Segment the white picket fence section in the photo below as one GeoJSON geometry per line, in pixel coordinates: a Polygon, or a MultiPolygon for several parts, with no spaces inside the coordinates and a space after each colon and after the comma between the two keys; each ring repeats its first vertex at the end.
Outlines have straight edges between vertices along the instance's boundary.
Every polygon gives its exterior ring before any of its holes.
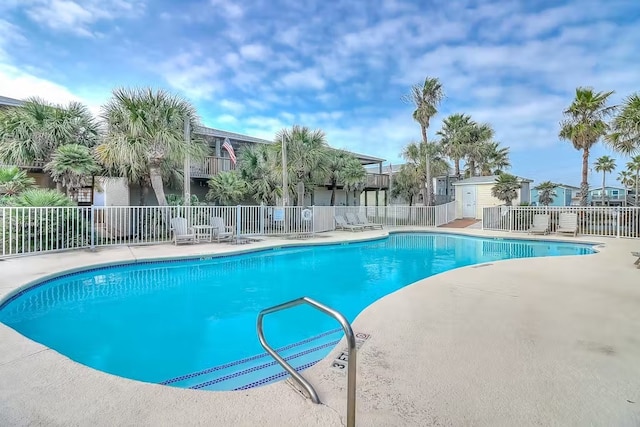
{"type": "Polygon", "coordinates": [[[172,241],[170,218],[185,217],[190,226],[211,224],[211,217],[222,217],[226,226],[232,227],[236,236],[252,236],[307,235],[336,230],[334,217],[349,212],[365,214],[370,222],[377,222],[389,226],[407,226],[434,227],[452,221],[455,217],[455,207],[450,204],[431,207],[417,206],[354,207],[314,206],[310,207],[236,206],[194,206],[190,207],[172,206],[44,207],[40,208],[0,207],[0,230],[2,235],[0,257],[73,249],[120,245],[142,245],[164,243],[172,241]]]}
{"type": "Polygon", "coordinates": [[[578,217],[578,234],[607,237],[640,238],[640,207],[592,207],[570,206],[566,207],[524,206],[496,206],[483,208],[483,229],[491,230],[526,233],[531,227],[534,215],[539,214],[545,214],[550,216],[551,232],[554,232],[557,226],[560,213],[576,213],[578,217]]]}

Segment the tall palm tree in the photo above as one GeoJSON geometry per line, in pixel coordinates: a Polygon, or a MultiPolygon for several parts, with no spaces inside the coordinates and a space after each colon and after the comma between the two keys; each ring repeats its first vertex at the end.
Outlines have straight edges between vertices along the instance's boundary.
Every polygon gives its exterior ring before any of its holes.
{"type": "Polygon", "coordinates": [[[597,172],[602,172],[603,175],[602,180],[602,205],[604,205],[606,192],[606,174],[611,172],[615,170],[616,166],[615,159],[605,155],[596,159],[594,166],[597,172]]]}
{"type": "Polygon", "coordinates": [[[71,195],[72,191],[91,184],[91,178],[99,173],[100,169],[89,148],[85,146],[77,144],[67,144],[61,146],[56,149],[50,162],[46,164],[44,170],[49,172],[54,181],[65,187],[67,191],[67,195],[71,195]]]}
{"type": "Polygon", "coordinates": [[[499,142],[488,142],[480,145],[481,158],[480,156],[478,167],[482,176],[496,175],[501,173],[506,169],[510,168],[511,164],[509,160],[509,147],[500,147],[499,142]]]}
{"type": "Polygon", "coordinates": [[[506,206],[511,206],[513,201],[518,197],[518,190],[522,187],[516,176],[506,173],[502,173],[496,178],[495,183],[491,190],[492,195],[498,199],[505,202],[506,206]]]}
{"type": "Polygon", "coordinates": [[[466,153],[466,147],[469,143],[472,128],[475,124],[469,115],[459,114],[453,114],[444,119],[442,127],[436,134],[441,137],[441,143],[443,144],[445,153],[454,163],[456,177],[460,177],[460,162],[466,153]]]}
{"type": "Polygon", "coordinates": [[[482,163],[487,150],[487,146],[493,139],[494,135],[494,131],[490,124],[486,123],[473,123],[469,131],[469,139],[465,147],[466,174],[469,176],[476,176],[481,174],[481,170],[479,170],[478,165],[482,163]]]}
{"type": "Polygon", "coordinates": [[[633,179],[635,188],[635,206],[640,207],[639,201],[640,191],[640,155],[637,155],[632,158],[630,162],[628,162],[626,166],[630,173],[633,173],[634,175],[633,179]]]}
{"type": "Polygon", "coordinates": [[[13,196],[35,185],[35,181],[34,178],[28,176],[26,172],[15,166],[11,166],[9,167],[0,167],[0,197],[5,196],[13,196]]]}
{"type": "Polygon", "coordinates": [[[615,107],[607,105],[609,98],[614,92],[596,92],[591,88],[577,87],[575,97],[570,106],[564,112],[565,120],[561,122],[560,138],[570,141],[576,150],[582,150],[582,163],[581,198],[580,202],[581,206],[586,206],[589,187],[588,181],[589,159],[590,150],[599,139],[607,134],[608,128],[606,120],[614,111],[615,107]]]}
{"type": "Polygon", "coordinates": [[[635,185],[635,181],[633,175],[630,171],[624,170],[619,173],[617,180],[623,185],[625,189],[633,188],[635,185]]]}
{"type": "Polygon", "coordinates": [[[354,172],[348,167],[355,162],[351,159],[355,157],[351,154],[342,150],[334,150],[330,155],[327,170],[327,179],[331,187],[332,195],[331,193],[330,205],[334,207],[335,203],[336,190],[339,184],[345,184],[344,174],[354,172]]]}
{"type": "Polygon", "coordinates": [[[537,186],[533,188],[538,191],[538,202],[544,206],[548,206],[553,203],[554,199],[557,195],[555,191],[556,184],[550,181],[546,181],[541,183],[537,186]]]}
{"type": "MultiPolygon", "coordinates": [[[[327,175],[327,168],[329,156],[328,146],[324,132],[320,129],[312,130],[304,126],[294,125],[291,129],[281,129],[276,135],[275,139],[276,143],[273,146],[276,153],[276,158],[280,160],[282,147],[280,142],[284,139],[286,144],[287,156],[287,171],[297,188],[296,200],[296,204],[300,205],[304,204],[304,189],[311,183],[316,183],[327,175]]],[[[278,165],[281,174],[282,169],[281,160],[278,165]]]]}
{"type": "Polygon", "coordinates": [[[117,89],[113,91],[112,97],[103,108],[103,117],[107,126],[106,134],[104,140],[96,149],[98,159],[108,170],[128,178],[130,182],[150,183],[159,204],[163,206],[167,204],[163,184],[167,172],[182,169],[185,156],[190,156],[194,161],[203,160],[209,152],[209,148],[204,141],[192,138],[189,145],[184,142],[184,121],[188,120],[192,129],[197,123],[197,114],[192,104],[180,97],[161,90],[155,91],[150,88],[143,89],[117,89]]]}
{"type": "Polygon", "coordinates": [[[247,184],[237,171],[224,171],[211,178],[208,182],[210,189],[206,196],[207,199],[215,202],[221,205],[233,205],[241,201],[246,196],[248,188],[247,184]]]}
{"type": "Polygon", "coordinates": [[[623,103],[619,108],[619,112],[614,118],[611,124],[611,131],[607,138],[607,142],[617,151],[627,155],[640,152],[640,93],[636,92],[625,99],[623,103]]]}
{"type": "MultiPolygon", "coordinates": [[[[413,85],[407,98],[414,106],[413,118],[421,127],[422,140],[423,144],[428,145],[427,133],[430,123],[431,118],[437,114],[439,105],[444,97],[444,93],[441,83],[438,78],[430,77],[426,77],[423,85],[413,85]]],[[[425,168],[426,184],[424,201],[427,206],[432,205],[433,197],[432,167],[430,159],[425,156],[425,168]]]]}

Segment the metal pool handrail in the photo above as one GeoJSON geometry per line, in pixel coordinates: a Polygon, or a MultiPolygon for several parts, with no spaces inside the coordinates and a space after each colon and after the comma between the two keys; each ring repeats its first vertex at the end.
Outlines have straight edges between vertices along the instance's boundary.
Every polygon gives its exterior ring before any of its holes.
{"type": "Polygon", "coordinates": [[[317,404],[321,403],[316,391],[310,383],[278,354],[265,340],[263,328],[263,319],[265,315],[304,304],[309,305],[337,320],[341,325],[343,329],[347,340],[348,350],[347,383],[347,427],[355,427],[356,380],[356,340],[351,325],[341,313],[310,298],[306,297],[302,297],[297,299],[262,310],[258,315],[257,322],[257,331],[259,340],[262,346],[298,383],[307,393],[312,402],[317,404]]]}

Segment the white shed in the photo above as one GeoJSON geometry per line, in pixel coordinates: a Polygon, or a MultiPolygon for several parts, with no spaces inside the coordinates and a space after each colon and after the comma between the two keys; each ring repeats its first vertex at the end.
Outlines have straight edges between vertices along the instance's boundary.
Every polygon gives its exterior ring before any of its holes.
{"type": "MultiPolygon", "coordinates": [[[[469,178],[453,183],[455,190],[456,212],[458,218],[469,218],[482,219],[482,208],[503,205],[504,202],[492,196],[491,191],[495,183],[497,176],[479,176],[469,178]]],[[[517,205],[523,202],[530,203],[530,185],[533,181],[528,179],[518,177],[521,187],[518,191],[518,196],[511,204],[517,205]]]]}

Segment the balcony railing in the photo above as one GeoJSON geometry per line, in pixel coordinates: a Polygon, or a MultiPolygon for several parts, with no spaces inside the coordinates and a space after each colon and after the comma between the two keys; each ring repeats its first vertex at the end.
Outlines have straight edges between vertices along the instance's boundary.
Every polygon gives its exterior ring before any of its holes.
{"type": "Polygon", "coordinates": [[[236,168],[230,158],[212,156],[210,157],[206,157],[204,161],[200,163],[191,164],[191,176],[197,178],[208,178],[216,175],[221,172],[234,170],[236,168]]]}
{"type": "Polygon", "coordinates": [[[389,181],[390,183],[389,175],[384,174],[368,173],[366,183],[366,188],[381,189],[385,189],[389,188],[389,181]]]}
{"type": "Polygon", "coordinates": [[[28,164],[7,164],[4,162],[0,162],[0,167],[16,166],[22,169],[38,170],[44,168],[45,162],[41,160],[36,160],[28,164]]]}

